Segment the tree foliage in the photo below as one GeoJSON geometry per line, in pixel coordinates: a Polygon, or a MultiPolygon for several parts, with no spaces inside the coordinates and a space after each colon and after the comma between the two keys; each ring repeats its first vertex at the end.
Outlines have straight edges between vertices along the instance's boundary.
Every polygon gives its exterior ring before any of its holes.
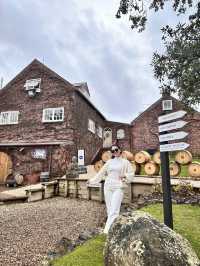
{"type": "Polygon", "coordinates": [[[154,74],[157,79],[161,82],[161,89],[171,93],[172,92],[177,93],[180,99],[186,104],[192,106],[200,103],[200,20],[195,18],[189,25],[185,24],[181,24],[177,25],[175,29],[170,28],[172,27],[167,26],[162,29],[163,35],[162,39],[163,39],[165,47],[165,54],[154,53],[152,63],[154,70],[154,74]]]}
{"type": "Polygon", "coordinates": [[[157,11],[164,8],[166,1],[170,3],[177,14],[185,13],[187,9],[193,6],[193,14],[188,16],[188,21],[184,24],[179,24],[173,29],[168,25],[162,28],[161,30],[163,34],[162,38],[165,47],[165,51],[162,55],[156,52],[153,55],[152,63],[154,70],[154,75],[161,83],[161,89],[168,93],[176,93],[183,102],[189,106],[195,105],[200,103],[200,1],[188,0],[150,0],[152,1],[144,0],[121,0],[119,8],[116,17],[120,18],[122,14],[125,15],[129,14],[129,18],[131,22],[131,28],[136,29],[140,32],[144,30],[147,22],[148,14],[148,10],[153,9],[157,11]]]}
{"type": "Polygon", "coordinates": [[[131,22],[131,28],[134,29],[138,29],[139,32],[143,31],[145,28],[148,16],[148,11],[152,9],[156,12],[160,10],[164,9],[166,2],[169,2],[176,13],[179,14],[185,13],[187,9],[193,5],[194,0],[141,0],[121,0],[120,3],[116,16],[117,18],[121,18],[122,15],[129,15],[129,19],[131,22]]]}

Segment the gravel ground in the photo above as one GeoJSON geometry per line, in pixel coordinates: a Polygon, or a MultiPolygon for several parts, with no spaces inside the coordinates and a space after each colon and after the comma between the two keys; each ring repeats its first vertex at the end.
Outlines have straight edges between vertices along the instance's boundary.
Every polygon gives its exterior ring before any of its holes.
{"type": "Polygon", "coordinates": [[[58,198],[47,199],[42,201],[31,203],[24,203],[0,206],[0,266],[18,266],[16,265],[31,266],[35,266],[40,265],[47,252],[54,250],[56,242],[65,237],[72,239],[76,239],[81,232],[102,226],[105,218],[105,206],[97,202],[64,198],[56,197],[58,198]]]}

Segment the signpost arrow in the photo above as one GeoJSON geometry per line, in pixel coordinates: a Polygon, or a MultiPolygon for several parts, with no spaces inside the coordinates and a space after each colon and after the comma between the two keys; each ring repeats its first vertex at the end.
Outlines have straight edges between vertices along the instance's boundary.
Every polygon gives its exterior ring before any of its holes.
{"type": "Polygon", "coordinates": [[[178,142],[180,143],[166,144],[160,145],[160,152],[175,151],[179,150],[183,150],[189,147],[190,145],[188,143],[182,142],[178,142]]]}
{"type": "Polygon", "coordinates": [[[178,132],[172,133],[160,135],[159,137],[159,141],[162,142],[176,140],[185,138],[188,134],[187,132],[182,131],[178,132]]]}
{"type": "Polygon", "coordinates": [[[170,123],[169,123],[162,125],[159,126],[159,132],[169,131],[174,129],[178,129],[181,128],[187,124],[187,123],[189,123],[182,120],[178,121],[170,123]]]}
{"type": "Polygon", "coordinates": [[[173,120],[180,118],[182,118],[187,112],[182,110],[180,111],[174,112],[169,114],[163,115],[158,117],[158,122],[161,123],[173,120]]]}

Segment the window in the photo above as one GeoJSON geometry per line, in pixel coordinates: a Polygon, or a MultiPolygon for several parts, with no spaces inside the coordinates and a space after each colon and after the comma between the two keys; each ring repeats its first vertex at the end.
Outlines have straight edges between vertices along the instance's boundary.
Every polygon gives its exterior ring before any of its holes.
{"type": "Polygon", "coordinates": [[[44,109],[43,112],[43,117],[42,121],[45,122],[59,122],[64,120],[64,107],[59,107],[61,108],[52,108],[44,109]]]}
{"type": "Polygon", "coordinates": [[[97,129],[97,134],[101,139],[103,136],[103,130],[101,126],[98,126],[97,129]]]}
{"type": "Polygon", "coordinates": [[[162,110],[172,110],[172,100],[163,100],[162,103],[162,110]]]}
{"type": "Polygon", "coordinates": [[[123,139],[125,137],[125,133],[124,129],[120,129],[118,130],[117,131],[117,139],[123,139]]]}
{"type": "Polygon", "coordinates": [[[6,112],[1,112],[0,115],[0,125],[5,125],[18,124],[18,121],[19,111],[10,111],[6,112]]]}
{"type": "Polygon", "coordinates": [[[88,120],[88,130],[95,134],[95,122],[93,120],[89,119],[88,120]]]}

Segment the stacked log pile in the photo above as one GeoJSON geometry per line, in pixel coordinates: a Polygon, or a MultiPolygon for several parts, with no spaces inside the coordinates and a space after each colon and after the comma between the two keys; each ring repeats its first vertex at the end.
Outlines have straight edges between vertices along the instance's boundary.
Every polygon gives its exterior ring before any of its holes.
{"type": "MultiPolygon", "coordinates": [[[[133,167],[134,171],[136,175],[141,175],[141,171],[142,173],[148,176],[156,176],[160,174],[160,163],[161,165],[160,153],[159,151],[155,152],[152,156],[146,151],[140,151],[134,154],[132,152],[128,151],[123,151],[122,153],[122,157],[125,158],[130,161],[133,167]]],[[[170,176],[175,177],[180,175],[182,167],[187,167],[188,175],[188,176],[193,178],[194,179],[200,179],[200,162],[196,161],[193,161],[192,155],[189,151],[185,150],[184,151],[180,151],[175,154],[174,160],[170,161],[170,176]]],[[[94,165],[94,169],[95,169],[97,173],[102,167],[106,161],[110,159],[112,155],[110,151],[107,151],[102,153],[101,160],[97,161],[94,165]]]]}

